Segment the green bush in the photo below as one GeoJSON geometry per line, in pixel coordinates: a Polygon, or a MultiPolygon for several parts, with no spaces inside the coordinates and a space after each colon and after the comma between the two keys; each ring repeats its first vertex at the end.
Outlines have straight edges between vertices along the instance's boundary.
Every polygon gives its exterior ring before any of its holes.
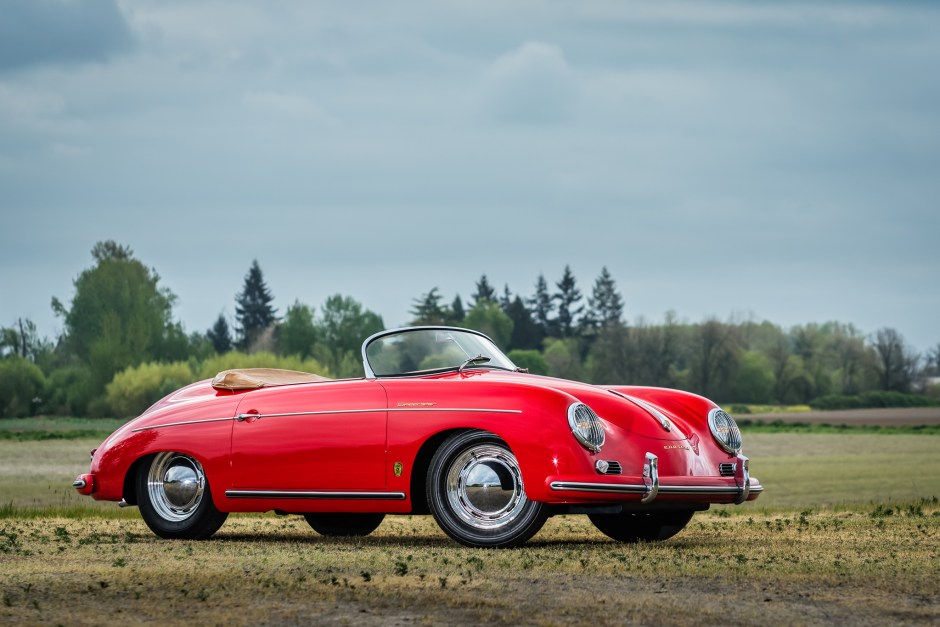
{"type": "Polygon", "coordinates": [[[876,408],[898,408],[936,406],[940,405],[940,401],[925,396],[891,391],[870,391],[856,396],[828,395],[813,400],[809,404],[813,409],[826,410],[876,408]]]}
{"type": "Polygon", "coordinates": [[[89,407],[98,395],[91,370],[84,366],[76,366],[63,367],[53,371],[49,376],[46,388],[46,397],[42,407],[44,412],[57,415],[87,416],[89,407]]]}
{"type": "Polygon", "coordinates": [[[0,361],[0,418],[19,417],[24,417],[33,415],[40,404],[46,383],[43,373],[35,364],[18,356],[13,355],[0,361]]]}
{"type": "Polygon", "coordinates": [[[926,396],[931,399],[936,401],[940,401],[940,383],[936,383],[931,385],[928,385],[925,391],[926,396]]]}
{"type": "Polygon", "coordinates": [[[510,360],[519,367],[527,368],[531,374],[548,375],[548,365],[541,353],[536,350],[528,350],[514,349],[507,354],[510,360]]]}
{"type": "Polygon", "coordinates": [[[118,373],[106,387],[106,401],[113,414],[122,417],[138,415],[154,403],[170,393],[196,380],[189,365],[184,362],[164,364],[151,362],[128,368],[118,373]]]}

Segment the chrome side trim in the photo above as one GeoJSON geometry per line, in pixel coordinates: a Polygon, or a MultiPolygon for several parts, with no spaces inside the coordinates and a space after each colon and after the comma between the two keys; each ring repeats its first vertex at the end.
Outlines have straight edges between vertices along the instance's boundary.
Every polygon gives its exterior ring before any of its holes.
{"type": "Polygon", "coordinates": [[[131,430],[137,432],[162,428],[215,422],[232,421],[242,422],[249,418],[258,419],[265,418],[344,414],[395,412],[464,412],[521,414],[523,410],[510,409],[464,408],[436,408],[404,407],[406,408],[384,408],[340,410],[327,410],[303,412],[260,414],[240,414],[234,417],[174,422],[141,427],[131,430]]]}
{"type": "Polygon", "coordinates": [[[345,414],[398,412],[467,412],[490,413],[504,413],[521,414],[523,410],[507,409],[461,408],[413,407],[397,408],[356,409],[346,410],[324,410],[301,412],[258,414],[240,414],[234,419],[240,422],[248,418],[260,419],[266,418],[345,414]]]}
{"type": "Polygon", "coordinates": [[[229,498],[253,498],[276,499],[290,499],[365,500],[404,500],[407,496],[402,492],[370,492],[330,491],[268,490],[227,490],[224,495],[229,498]]]}
{"type": "Polygon", "coordinates": [[[641,503],[646,504],[652,502],[657,496],[660,489],[658,469],[658,457],[651,453],[647,452],[645,456],[644,473],[644,483],[647,489],[645,496],[641,499],[641,503]]]}
{"type": "Polygon", "coordinates": [[[138,432],[168,427],[207,423],[229,421],[235,420],[232,416],[225,418],[216,418],[199,420],[185,421],[146,426],[133,429],[132,432],[138,432]]]}

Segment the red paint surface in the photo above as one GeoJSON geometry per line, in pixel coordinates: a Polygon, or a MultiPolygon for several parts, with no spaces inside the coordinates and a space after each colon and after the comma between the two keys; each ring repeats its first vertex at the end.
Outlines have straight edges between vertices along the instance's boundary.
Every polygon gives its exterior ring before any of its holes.
{"type": "MultiPolygon", "coordinates": [[[[223,511],[264,511],[276,509],[292,512],[329,511],[405,513],[411,511],[412,472],[421,445],[440,433],[463,429],[482,429],[498,435],[510,446],[520,464],[528,498],[553,503],[634,502],[642,496],[551,491],[551,481],[581,481],[618,484],[641,484],[646,452],[658,456],[660,481],[662,485],[735,486],[735,479],[718,476],[718,464],[736,459],[719,448],[708,430],[706,414],[715,405],[706,399],[687,393],[657,388],[615,387],[617,391],[653,404],[674,426],[668,432],[643,408],[610,392],[609,388],[525,374],[479,369],[463,373],[380,380],[357,379],[274,387],[236,393],[213,390],[207,380],[181,389],[114,433],[96,451],[90,468],[94,479],[93,499],[120,501],[126,478],[138,459],[157,452],[175,451],[194,456],[204,466],[216,506],[223,511]],[[403,492],[406,500],[231,499],[224,495],[229,489],[403,492]],[[606,441],[601,453],[590,453],[576,442],[567,423],[567,407],[578,400],[591,406],[604,422],[606,441]],[[621,476],[601,476],[593,469],[596,459],[619,461],[624,469],[621,476]],[[234,419],[239,414],[294,414],[306,412],[337,412],[311,415],[234,419]],[[395,477],[394,463],[401,462],[404,472],[395,477]],[[172,422],[215,421],[173,426],[172,422]]],[[[721,503],[735,500],[733,496],[692,497],[661,494],[657,500],[721,503]]],[[[416,483],[423,490],[423,477],[416,483]]]]}

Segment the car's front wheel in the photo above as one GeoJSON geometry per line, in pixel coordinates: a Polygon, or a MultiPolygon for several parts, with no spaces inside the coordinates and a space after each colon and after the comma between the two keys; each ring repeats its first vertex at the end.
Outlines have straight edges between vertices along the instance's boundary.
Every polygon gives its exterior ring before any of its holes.
{"type": "Polygon", "coordinates": [[[665,512],[625,512],[618,514],[590,514],[589,518],[596,528],[612,539],[623,542],[632,543],[640,541],[659,541],[667,539],[679,533],[689,522],[694,514],[694,511],[681,510],[665,512]]]}
{"type": "Polygon", "coordinates": [[[303,515],[308,524],[318,533],[325,536],[367,536],[380,526],[386,514],[325,513],[308,513],[303,515]]]}
{"type": "Polygon", "coordinates": [[[483,431],[464,431],[456,434],[444,441],[431,460],[427,478],[427,498],[430,510],[442,530],[459,543],[472,547],[506,548],[523,544],[543,526],[549,512],[545,504],[529,500],[524,491],[522,475],[518,462],[509,447],[496,435],[483,431]]]}
{"type": "Polygon", "coordinates": [[[218,511],[213,504],[209,484],[201,464],[190,456],[174,452],[166,452],[157,454],[140,464],[136,479],[137,497],[139,509],[146,524],[158,536],[170,539],[206,539],[215,533],[227,519],[227,513],[218,511]]]}

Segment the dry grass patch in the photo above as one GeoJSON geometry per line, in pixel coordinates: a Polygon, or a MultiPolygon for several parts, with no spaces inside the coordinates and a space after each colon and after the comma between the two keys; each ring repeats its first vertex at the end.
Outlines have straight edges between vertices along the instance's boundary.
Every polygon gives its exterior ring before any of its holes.
{"type": "Polygon", "coordinates": [[[155,539],[141,522],[132,520],[49,518],[0,520],[0,623],[100,623],[116,619],[129,623],[152,621],[243,624],[254,623],[410,624],[415,623],[580,624],[736,622],[740,623],[928,623],[940,620],[940,506],[930,502],[846,512],[799,512],[729,517],[711,513],[697,515],[687,530],[666,543],[625,545],[606,540],[581,516],[555,517],[525,548],[501,551],[465,549],[450,542],[428,517],[390,517],[371,537],[339,541],[315,535],[298,517],[233,516],[214,539],[200,543],[155,539]]]}

